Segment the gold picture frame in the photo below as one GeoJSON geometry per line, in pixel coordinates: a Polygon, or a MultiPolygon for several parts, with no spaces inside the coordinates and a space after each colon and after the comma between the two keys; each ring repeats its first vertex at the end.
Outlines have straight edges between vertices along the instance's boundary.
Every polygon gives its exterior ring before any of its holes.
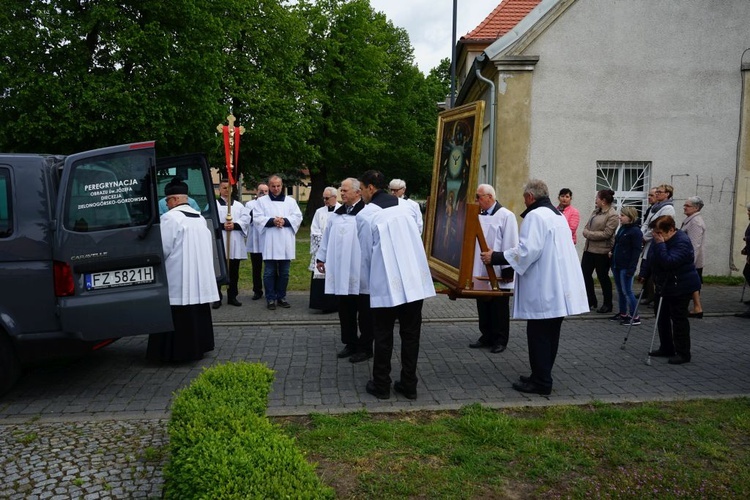
{"type": "Polygon", "coordinates": [[[482,138],[485,101],[478,101],[439,113],[431,189],[426,212],[425,248],[429,265],[433,278],[453,289],[469,288],[458,282],[461,274],[464,233],[468,205],[474,203],[474,195],[477,187],[482,138]]]}

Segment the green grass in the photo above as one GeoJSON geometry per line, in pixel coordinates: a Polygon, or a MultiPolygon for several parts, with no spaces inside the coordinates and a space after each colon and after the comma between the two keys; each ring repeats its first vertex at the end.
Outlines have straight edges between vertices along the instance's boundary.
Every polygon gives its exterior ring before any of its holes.
{"type": "Polygon", "coordinates": [[[541,498],[554,497],[577,498],[750,498],[750,399],[740,399],[618,405],[599,404],[494,410],[471,404],[458,412],[425,412],[390,414],[370,414],[363,411],[339,416],[317,415],[277,419],[313,462],[318,462],[318,474],[342,498],[541,498]]]}

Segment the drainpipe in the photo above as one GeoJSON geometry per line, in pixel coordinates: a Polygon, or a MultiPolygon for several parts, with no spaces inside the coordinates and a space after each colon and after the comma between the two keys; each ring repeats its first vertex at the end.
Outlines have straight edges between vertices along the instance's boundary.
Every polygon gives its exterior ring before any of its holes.
{"type": "Polygon", "coordinates": [[[450,109],[454,108],[455,104],[456,84],[456,63],[457,65],[456,57],[457,53],[456,46],[457,16],[457,0],[453,0],[453,12],[452,35],[452,47],[450,75],[450,109]]]}
{"type": "Polygon", "coordinates": [[[489,144],[487,170],[487,179],[484,181],[494,186],[495,180],[495,156],[494,152],[496,139],[495,134],[496,108],[496,88],[494,82],[481,74],[481,70],[478,63],[483,63],[486,57],[483,52],[475,60],[476,76],[479,80],[488,84],[490,88],[490,116],[489,133],[490,137],[489,144]]]}

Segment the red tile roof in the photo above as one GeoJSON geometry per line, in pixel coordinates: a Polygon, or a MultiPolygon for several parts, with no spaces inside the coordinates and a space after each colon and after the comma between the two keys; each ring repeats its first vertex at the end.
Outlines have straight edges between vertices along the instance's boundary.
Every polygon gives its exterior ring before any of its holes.
{"type": "Polygon", "coordinates": [[[474,29],[461,38],[461,42],[466,43],[488,41],[494,41],[502,36],[512,29],[530,12],[542,1],[540,0],[502,0],[498,6],[474,29]]]}

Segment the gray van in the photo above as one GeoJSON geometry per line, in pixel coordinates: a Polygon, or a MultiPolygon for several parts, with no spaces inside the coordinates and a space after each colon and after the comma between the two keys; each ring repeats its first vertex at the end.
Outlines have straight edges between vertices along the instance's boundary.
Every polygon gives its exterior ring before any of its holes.
{"type": "Polygon", "coordinates": [[[18,380],[24,363],[96,350],[121,337],[169,331],[172,327],[159,224],[159,205],[165,185],[175,176],[181,177],[189,186],[191,198],[197,202],[216,240],[214,263],[218,282],[223,283],[226,279],[223,245],[212,183],[207,162],[201,154],[156,161],[154,141],[105,148],[66,156],[11,154],[0,154],[0,394],[5,392],[18,380]]]}

